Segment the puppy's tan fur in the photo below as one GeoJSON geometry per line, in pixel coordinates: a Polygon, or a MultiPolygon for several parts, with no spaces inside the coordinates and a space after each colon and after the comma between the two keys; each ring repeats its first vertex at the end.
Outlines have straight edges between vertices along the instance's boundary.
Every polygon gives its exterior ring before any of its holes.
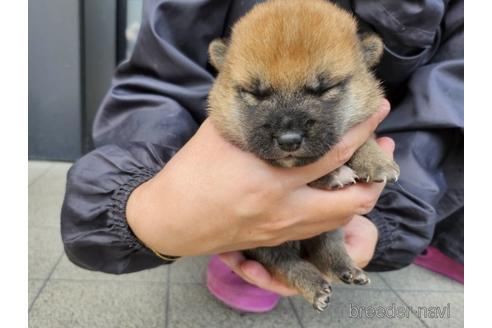
{"type": "MultiPolygon", "coordinates": [[[[252,75],[260,75],[274,87],[288,92],[303,84],[307,84],[313,81],[317,70],[327,68],[335,77],[353,75],[353,91],[358,94],[353,101],[362,100],[367,111],[354,113],[354,117],[347,117],[341,124],[349,125],[367,118],[379,104],[382,91],[375,86],[374,79],[369,73],[367,61],[371,66],[377,62],[382,52],[382,46],[376,47],[370,58],[365,58],[360,48],[363,44],[357,36],[357,27],[354,18],[341,9],[323,0],[306,0],[304,4],[297,0],[277,0],[258,5],[234,25],[232,34],[227,47],[227,53],[222,45],[218,45],[218,41],[213,42],[210,47],[212,62],[220,71],[209,96],[209,106],[210,118],[223,133],[240,145],[245,143],[240,134],[241,122],[234,117],[235,102],[233,84],[247,84],[252,75]],[[226,54],[220,62],[214,62],[213,55],[218,46],[226,54]]],[[[364,41],[374,41],[372,36],[364,41]]]]}
{"type": "MultiPolygon", "coordinates": [[[[245,120],[245,108],[267,108],[259,106],[271,100],[264,100],[247,92],[241,93],[241,88],[250,88],[254,80],[258,89],[275,90],[275,98],[285,102],[292,101],[292,95],[297,95],[296,110],[320,114],[325,110],[333,113],[327,124],[338,131],[339,136],[354,125],[366,119],[377,110],[382,98],[382,90],[370,70],[378,62],[383,50],[381,39],[374,35],[358,36],[356,21],[349,13],[324,0],[273,0],[256,6],[234,25],[230,40],[214,40],[209,49],[212,64],[216,67],[219,73],[209,95],[209,111],[211,120],[225,138],[244,149],[252,151],[251,140],[251,121],[245,120]],[[303,95],[303,90],[320,85],[319,75],[327,76],[334,87],[317,96],[303,95]],[[313,109],[311,104],[331,104],[326,108],[313,109]],[[338,81],[344,81],[343,86],[337,87],[338,81]]],[[[274,248],[261,248],[245,251],[246,255],[259,261],[283,281],[296,288],[318,310],[324,310],[332,291],[326,278],[333,275],[348,283],[363,284],[369,282],[363,271],[356,267],[349,258],[343,245],[343,233],[338,229],[301,242],[290,242],[274,248]]],[[[399,172],[397,165],[370,140],[356,152],[346,166],[312,183],[314,187],[327,188],[348,184],[357,176],[365,181],[395,181],[399,172]]],[[[294,160],[279,158],[278,164],[284,166],[296,165],[294,160]]],[[[278,111],[273,101],[269,111],[278,111]]],[[[286,108],[286,112],[292,113],[292,109],[286,108]]],[[[261,147],[257,142],[253,147],[261,147]]]]}

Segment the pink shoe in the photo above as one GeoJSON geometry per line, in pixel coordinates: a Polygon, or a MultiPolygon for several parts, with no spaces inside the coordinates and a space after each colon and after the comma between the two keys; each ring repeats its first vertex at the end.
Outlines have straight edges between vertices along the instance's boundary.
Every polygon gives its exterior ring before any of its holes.
{"type": "Polygon", "coordinates": [[[437,273],[441,274],[450,278],[464,285],[464,265],[452,259],[433,246],[427,248],[425,253],[417,257],[414,262],[416,265],[420,266],[437,273]]]}
{"type": "Polygon", "coordinates": [[[209,261],[207,271],[207,286],[210,292],[218,299],[230,307],[242,312],[252,312],[257,313],[268,312],[275,308],[279,301],[280,295],[260,288],[245,281],[237,275],[214,254],[209,261]]]}

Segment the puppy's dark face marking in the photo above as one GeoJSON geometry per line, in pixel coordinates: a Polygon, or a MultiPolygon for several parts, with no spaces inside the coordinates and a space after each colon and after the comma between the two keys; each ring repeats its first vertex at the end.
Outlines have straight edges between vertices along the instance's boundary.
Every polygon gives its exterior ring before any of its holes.
{"type": "Polygon", "coordinates": [[[347,102],[347,87],[350,82],[350,76],[330,78],[325,74],[318,74],[316,78],[304,85],[300,85],[294,90],[280,90],[257,78],[252,78],[250,82],[244,85],[235,85],[237,108],[243,128],[243,132],[247,145],[247,149],[273,164],[287,167],[305,165],[315,161],[329,150],[333,145],[339,141],[343,132],[343,125],[339,123],[343,116],[342,104],[347,102]]]}
{"type": "Polygon", "coordinates": [[[364,120],[377,109],[381,92],[369,68],[376,64],[383,49],[382,43],[378,37],[371,35],[358,36],[356,23],[352,16],[333,5],[321,0],[308,2],[283,0],[269,2],[257,6],[236,24],[229,40],[214,40],[209,47],[212,64],[220,71],[209,95],[209,107],[210,117],[226,138],[243,149],[250,151],[273,164],[287,167],[303,165],[316,161],[332,147],[351,126],[364,120]]]}

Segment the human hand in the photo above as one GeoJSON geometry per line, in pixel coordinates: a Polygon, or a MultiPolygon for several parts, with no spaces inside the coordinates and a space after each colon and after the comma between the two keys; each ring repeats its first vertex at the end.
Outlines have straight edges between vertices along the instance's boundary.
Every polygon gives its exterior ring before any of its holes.
{"type": "MultiPolygon", "coordinates": [[[[363,268],[368,265],[374,254],[378,238],[378,232],[376,226],[369,220],[365,217],[360,215],[356,215],[343,227],[345,238],[345,245],[350,256],[358,267],[363,268]]],[[[234,271],[238,275],[248,282],[257,286],[263,289],[271,291],[284,296],[289,296],[297,294],[296,290],[286,285],[270,275],[270,273],[258,262],[251,260],[245,259],[241,252],[236,251],[219,254],[220,259],[234,271]]],[[[394,150],[394,142],[389,138],[379,138],[378,143],[388,154],[392,155],[394,150]]]]}
{"type": "Polygon", "coordinates": [[[355,215],[344,227],[345,245],[348,253],[358,268],[363,268],[367,266],[373,257],[378,239],[378,231],[376,226],[370,220],[363,216],[359,215],[355,215]]]}
{"type": "Polygon", "coordinates": [[[289,240],[301,240],[337,228],[347,223],[354,214],[365,214],[371,209],[383,188],[383,184],[360,184],[334,192],[309,188],[307,184],[344,164],[358,147],[366,141],[389,111],[389,103],[385,100],[380,110],[366,121],[352,128],[332,150],[316,162],[305,166],[287,169],[272,166],[250,153],[242,151],[223,139],[209,121],[205,121],[195,135],[167,164],[156,176],[133,191],[128,201],[126,211],[128,224],[142,242],[156,251],[169,255],[192,255],[218,253],[264,246],[274,246],[289,240]]]}

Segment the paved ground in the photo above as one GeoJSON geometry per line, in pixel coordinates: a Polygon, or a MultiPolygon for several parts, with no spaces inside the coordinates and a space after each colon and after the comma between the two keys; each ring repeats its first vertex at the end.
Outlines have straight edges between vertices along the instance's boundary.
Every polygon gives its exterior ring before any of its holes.
{"type": "Polygon", "coordinates": [[[415,266],[395,272],[371,275],[372,285],[364,287],[335,286],[333,299],[326,313],[317,314],[300,298],[283,299],[278,307],[270,313],[261,315],[241,314],[227,308],[213,298],[204,286],[204,270],[208,258],[200,257],[182,259],[174,264],[139,273],[117,276],[86,271],[75,266],[64,256],[59,230],[59,213],[64,191],[65,177],[70,164],[32,161],[29,165],[29,327],[62,327],[219,327],[326,327],[330,326],[345,327],[463,327],[463,287],[459,284],[415,266]],[[421,315],[407,311],[411,307],[421,315]]]}

